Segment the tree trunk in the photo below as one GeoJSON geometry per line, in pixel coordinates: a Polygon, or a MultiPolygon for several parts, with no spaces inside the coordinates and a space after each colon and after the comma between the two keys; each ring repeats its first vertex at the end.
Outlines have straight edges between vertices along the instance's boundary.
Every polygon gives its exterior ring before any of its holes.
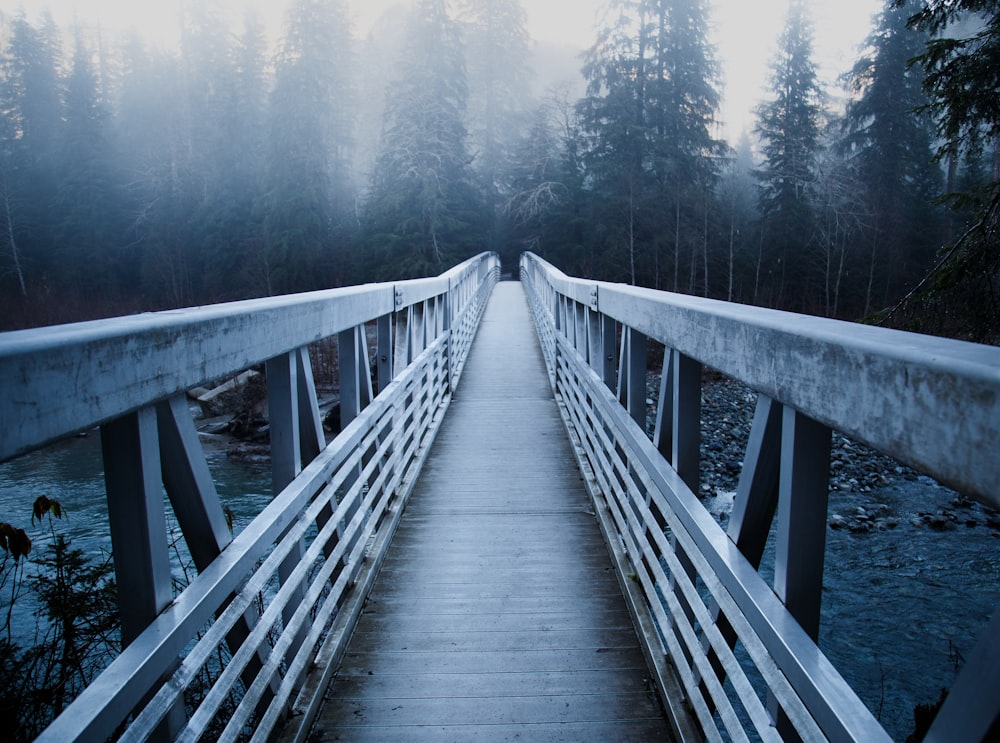
{"type": "Polygon", "coordinates": [[[9,190],[7,186],[6,177],[6,170],[2,170],[3,186],[3,192],[2,197],[6,230],[14,266],[22,296],[27,297],[26,283],[25,281],[14,231],[14,224],[13,213],[11,207],[9,190]]]}
{"type": "Polygon", "coordinates": [[[727,301],[733,301],[733,283],[734,261],[735,229],[735,215],[733,215],[733,219],[731,220],[728,263],[728,282],[727,301]]]}
{"type": "Polygon", "coordinates": [[[703,265],[704,279],[703,296],[708,297],[709,293],[709,272],[708,249],[709,203],[708,195],[706,191],[704,215],[703,234],[703,265]]]}
{"type": "Polygon", "coordinates": [[[674,266],[673,288],[674,293],[678,291],[679,277],[680,243],[680,211],[681,213],[679,186],[675,196],[675,220],[674,243],[674,266]]]}

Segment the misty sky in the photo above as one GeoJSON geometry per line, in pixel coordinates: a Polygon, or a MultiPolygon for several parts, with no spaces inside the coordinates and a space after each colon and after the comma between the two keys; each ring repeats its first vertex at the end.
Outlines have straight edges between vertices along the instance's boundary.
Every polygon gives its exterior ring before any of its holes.
{"type": "MultiPolygon", "coordinates": [[[[712,0],[714,6],[713,21],[718,58],[724,73],[723,135],[733,141],[744,127],[753,127],[752,108],[761,98],[777,36],[781,30],[788,0],[712,0]]],[[[34,9],[48,6],[60,24],[70,24],[75,16],[90,22],[99,18],[103,26],[113,28],[136,27],[147,37],[169,45],[176,36],[178,9],[183,0],[33,0],[0,0],[0,9],[9,14],[23,6],[34,9]]],[[[853,63],[861,43],[868,34],[872,17],[882,7],[882,0],[812,0],[810,4],[816,29],[815,50],[823,81],[830,84],[853,63]]],[[[597,17],[606,0],[522,0],[528,15],[528,30],[535,40],[561,43],[581,49],[588,47],[594,39],[597,17]]],[[[353,11],[357,33],[363,35],[379,15],[395,5],[407,6],[411,0],[347,0],[353,11]]],[[[262,16],[278,29],[285,1],[279,0],[220,0],[220,4],[232,8],[235,17],[245,5],[256,5],[262,16]]],[[[33,9],[28,15],[33,19],[38,13],[33,9]]]]}

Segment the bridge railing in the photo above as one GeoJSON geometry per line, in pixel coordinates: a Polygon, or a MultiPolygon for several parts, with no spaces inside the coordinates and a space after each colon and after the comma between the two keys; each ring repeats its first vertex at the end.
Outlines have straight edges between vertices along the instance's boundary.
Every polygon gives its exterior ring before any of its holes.
{"type": "Polygon", "coordinates": [[[438,426],[500,268],[496,254],[482,254],[435,278],[355,287],[1,334],[0,339],[0,462],[84,429],[100,425],[114,562],[121,607],[123,651],[40,736],[45,741],[169,738],[270,739],[291,714],[286,739],[302,739],[318,705],[318,695],[344,644],[438,426]],[[274,499],[241,533],[231,536],[187,405],[186,390],[261,364],[266,368],[274,499]],[[327,445],[307,346],[330,336],[338,339],[341,432],[327,445]],[[182,592],[173,595],[163,496],[164,488],[199,573],[182,592]],[[370,350],[367,330],[374,326],[376,342],[370,350]]]}
{"type": "MultiPolygon", "coordinates": [[[[887,741],[885,731],[817,646],[823,573],[832,429],[868,444],[997,509],[1000,502],[1000,349],[698,298],[571,278],[532,254],[523,255],[521,267],[549,371],[610,546],[618,562],[623,585],[641,629],[663,698],[682,739],[734,740],[775,739],[887,741]],[[728,529],[724,531],[698,500],[701,386],[703,364],[745,383],[757,392],[756,410],[728,529]],[[665,347],[653,436],[646,434],[647,338],[665,347]],[[771,585],[757,572],[777,513],[774,577],[771,585]]],[[[1000,615],[996,613],[941,708],[928,740],[985,740],[1000,711],[1000,615]]]]}

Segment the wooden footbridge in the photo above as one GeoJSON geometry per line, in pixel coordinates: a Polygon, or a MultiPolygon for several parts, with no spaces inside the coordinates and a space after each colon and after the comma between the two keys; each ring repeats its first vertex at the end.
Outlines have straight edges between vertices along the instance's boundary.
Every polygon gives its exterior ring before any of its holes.
{"type": "MultiPolygon", "coordinates": [[[[0,335],[0,461],[100,424],[125,649],[44,733],[40,740],[276,740],[291,741],[888,740],[887,734],[817,646],[832,429],[843,431],[990,505],[1000,507],[1000,350],[567,277],[530,253],[521,258],[520,281],[500,282],[497,256],[486,253],[437,278],[351,288],[0,335]],[[275,498],[246,529],[230,535],[184,395],[187,389],[263,364],[266,368],[275,498]],[[741,380],[759,393],[730,527],[725,532],[698,501],[701,373],[704,364],[741,380]],[[342,431],[327,443],[321,423],[308,345],[333,335],[338,341],[342,431]],[[172,594],[163,500],[165,490],[199,573],[182,593],[172,594]],[[664,348],[655,431],[646,434],[648,348],[664,348]],[[757,572],[769,533],[776,542],[773,581],[757,572]]],[[[936,719],[928,740],[988,741],[1000,715],[1000,614],[990,622],[936,719]]]]}

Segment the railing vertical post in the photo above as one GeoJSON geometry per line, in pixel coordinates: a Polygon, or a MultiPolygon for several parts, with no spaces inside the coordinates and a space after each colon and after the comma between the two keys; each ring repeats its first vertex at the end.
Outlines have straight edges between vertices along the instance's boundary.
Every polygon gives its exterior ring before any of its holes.
{"type": "Polygon", "coordinates": [[[451,307],[453,300],[453,294],[455,290],[449,280],[449,290],[437,299],[440,305],[440,333],[449,333],[446,350],[448,369],[448,385],[450,390],[454,392],[456,381],[456,369],[458,361],[456,357],[455,336],[452,330],[451,307]]]}
{"type": "Polygon", "coordinates": [[[409,311],[403,307],[403,292],[398,287],[395,291],[395,299],[393,323],[393,332],[394,340],[392,344],[392,352],[393,378],[399,375],[408,365],[412,357],[411,348],[411,334],[409,326],[409,311]]]}
{"type": "Polygon", "coordinates": [[[701,363],[672,349],[673,412],[672,463],[674,468],[692,491],[698,493],[700,480],[700,445],[701,381],[702,367],[701,363]]]}
{"type": "Polygon", "coordinates": [[[362,410],[362,398],[361,381],[359,371],[361,362],[357,328],[353,327],[339,333],[338,340],[339,373],[340,389],[340,416],[342,429],[351,423],[362,410]]]}
{"type": "Polygon", "coordinates": [[[972,651],[924,739],[928,743],[947,743],[951,741],[983,741],[996,740],[997,729],[1000,724],[1000,697],[996,693],[998,677],[1000,673],[1000,609],[994,614],[972,651]]]}
{"type": "Polygon", "coordinates": [[[583,303],[575,302],[575,347],[582,356],[586,357],[587,353],[587,318],[588,308],[583,303]]]}
{"type": "Polygon", "coordinates": [[[603,378],[604,360],[604,351],[602,327],[602,317],[595,307],[593,307],[587,311],[588,363],[595,372],[603,378]]]}
{"type": "Polygon", "coordinates": [[[383,392],[393,379],[393,339],[392,314],[387,314],[378,318],[377,325],[377,365],[378,393],[383,392]]]}
{"type": "Polygon", "coordinates": [[[617,344],[616,340],[617,330],[617,322],[612,318],[602,313],[600,321],[601,325],[602,366],[599,372],[602,379],[609,389],[614,390],[616,385],[617,360],[616,355],[617,344]]]}
{"type": "Polygon", "coordinates": [[[308,347],[300,347],[295,355],[297,383],[296,390],[298,405],[300,467],[310,463],[325,447],[325,438],[308,347]]]}
{"type": "Polygon", "coordinates": [[[673,462],[674,457],[673,448],[674,426],[674,387],[673,382],[674,362],[675,358],[671,348],[664,348],[653,438],[653,443],[667,461],[673,462]]]}
{"type": "Polygon", "coordinates": [[[412,356],[410,360],[412,362],[426,347],[426,336],[425,325],[426,321],[425,302],[419,302],[409,307],[410,327],[412,340],[411,345],[412,356]]]}
{"type": "Polygon", "coordinates": [[[272,464],[272,491],[276,496],[290,483],[301,470],[301,442],[299,428],[298,371],[294,353],[287,353],[266,361],[266,370],[268,393],[269,428],[272,464]]]}
{"type": "Polygon", "coordinates": [[[640,427],[645,432],[646,428],[646,405],[647,337],[642,333],[632,328],[628,328],[628,367],[627,371],[628,377],[626,406],[631,417],[640,427]]]}
{"type": "Polygon", "coordinates": [[[128,414],[101,427],[101,435],[116,579],[120,600],[123,646],[131,643],[172,600],[171,574],[169,565],[166,520],[163,506],[161,469],[155,408],[149,407],[128,414]]]}
{"type": "MultiPolygon", "coordinates": [[[[276,496],[298,475],[302,467],[301,434],[299,416],[298,368],[297,353],[293,351],[266,361],[266,370],[268,394],[269,429],[272,461],[272,491],[276,496]]],[[[306,551],[301,539],[296,548],[292,549],[279,567],[279,579],[282,584],[286,583],[306,551]]],[[[285,623],[290,621],[305,594],[303,588],[299,584],[282,612],[285,623]]],[[[296,637],[288,652],[288,657],[293,657],[304,638],[304,628],[296,637]]]]}
{"type": "Polygon", "coordinates": [[[774,583],[775,591],[802,627],[814,640],[818,639],[825,543],[830,461],[831,430],[826,426],[788,407],[783,407],[782,444],[774,583]]]}

